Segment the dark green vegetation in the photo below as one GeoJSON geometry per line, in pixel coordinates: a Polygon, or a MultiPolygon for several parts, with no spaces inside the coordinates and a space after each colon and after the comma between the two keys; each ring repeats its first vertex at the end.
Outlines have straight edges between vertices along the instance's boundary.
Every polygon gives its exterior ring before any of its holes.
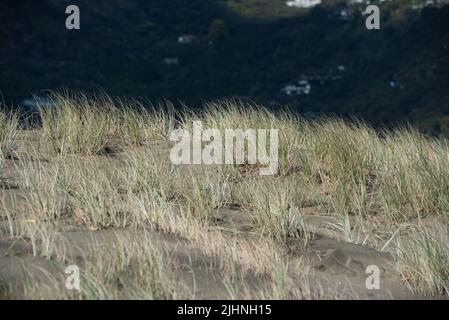
{"type": "Polygon", "coordinates": [[[346,20],[339,19],[336,14],[344,1],[328,1],[323,5],[310,10],[289,9],[281,0],[106,0],[100,1],[66,0],[13,0],[0,2],[0,90],[6,102],[16,102],[39,90],[66,87],[73,89],[94,90],[101,88],[113,95],[146,96],[153,100],[164,98],[197,106],[206,100],[233,96],[248,97],[268,105],[289,105],[298,111],[331,112],[339,114],[360,116],[376,124],[391,124],[405,120],[418,123],[430,133],[449,133],[449,7],[412,10],[409,1],[393,1],[383,6],[381,31],[368,31],[359,10],[355,10],[353,18],[346,20]],[[328,81],[323,84],[313,83],[311,94],[306,96],[287,96],[280,91],[286,84],[298,82],[302,76],[343,77],[337,81],[328,81]],[[65,7],[69,4],[78,4],[81,10],[81,31],[69,31],[65,29],[65,7]],[[198,40],[188,45],[179,44],[177,40],[181,34],[192,34],[198,36],[198,40]],[[164,58],[177,58],[178,64],[172,63],[164,63],[164,58]],[[346,71],[337,71],[344,64],[346,71]]]}

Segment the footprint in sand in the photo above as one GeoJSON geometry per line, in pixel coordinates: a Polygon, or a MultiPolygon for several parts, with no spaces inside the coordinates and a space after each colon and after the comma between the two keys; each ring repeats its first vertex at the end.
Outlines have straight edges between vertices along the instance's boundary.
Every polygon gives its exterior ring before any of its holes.
{"type": "MultiPolygon", "coordinates": [[[[325,271],[330,272],[335,275],[344,275],[352,277],[365,277],[366,268],[365,264],[358,260],[352,257],[340,249],[328,249],[321,257],[322,259],[319,264],[315,267],[319,270],[325,272],[325,271]]],[[[381,271],[383,273],[386,271],[382,268],[381,271]]]]}

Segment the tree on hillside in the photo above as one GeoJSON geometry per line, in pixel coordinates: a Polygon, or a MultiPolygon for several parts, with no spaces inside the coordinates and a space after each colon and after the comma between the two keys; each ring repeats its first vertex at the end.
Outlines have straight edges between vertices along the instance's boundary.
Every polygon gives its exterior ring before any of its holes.
{"type": "Polygon", "coordinates": [[[229,33],[228,27],[227,26],[225,22],[221,19],[214,19],[211,24],[209,29],[209,33],[208,37],[211,42],[214,42],[222,40],[228,37],[229,33]]]}

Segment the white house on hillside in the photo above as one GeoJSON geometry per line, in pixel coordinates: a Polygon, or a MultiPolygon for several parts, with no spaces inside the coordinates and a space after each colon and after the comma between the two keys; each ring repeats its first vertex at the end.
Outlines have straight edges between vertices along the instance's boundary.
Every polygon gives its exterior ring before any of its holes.
{"type": "Polygon", "coordinates": [[[163,59],[163,63],[167,65],[178,65],[179,63],[179,59],[176,57],[166,57],[163,59]]]}
{"type": "Polygon", "coordinates": [[[310,82],[307,80],[300,80],[297,85],[293,84],[289,84],[282,88],[281,91],[290,96],[294,94],[299,95],[306,95],[310,94],[312,88],[310,82]]]}
{"type": "Polygon", "coordinates": [[[303,8],[309,8],[313,7],[322,3],[322,0],[295,0],[291,1],[287,1],[286,4],[286,5],[290,7],[303,8]]]}
{"type": "Polygon", "coordinates": [[[194,35],[190,34],[185,34],[178,37],[178,43],[183,44],[191,44],[198,41],[198,37],[194,35]]]}

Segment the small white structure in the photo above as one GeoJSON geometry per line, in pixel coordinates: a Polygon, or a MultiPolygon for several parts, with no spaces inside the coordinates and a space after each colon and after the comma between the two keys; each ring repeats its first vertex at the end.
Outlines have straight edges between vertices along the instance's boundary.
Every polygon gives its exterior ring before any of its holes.
{"type": "Polygon", "coordinates": [[[354,13],[353,10],[346,8],[344,8],[340,10],[338,14],[338,18],[342,20],[350,20],[354,17],[354,13]]]}
{"type": "Polygon", "coordinates": [[[167,57],[163,59],[163,63],[167,65],[178,65],[179,63],[179,59],[176,57],[167,57]]]}
{"type": "Polygon", "coordinates": [[[370,4],[370,1],[368,0],[351,0],[351,2],[350,3],[354,5],[361,4],[370,4]]]}
{"type": "Polygon", "coordinates": [[[433,6],[444,5],[449,4],[449,0],[427,0],[426,2],[426,6],[433,6]]]}
{"type": "Polygon", "coordinates": [[[178,43],[183,44],[191,44],[197,41],[197,36],[189,34],[185,34],[178,37],[178,43]]]}
{"type": "Polygon", "coordinates": [[[291,1],[287,1],[286,4],[286,5],[290,7],[303,8],[309,8],[313,7],[322,3],[322,0],[295,0],[291,1]]]}
{"type": "Polygon", "coordinates": [[[297,85],[293,85],[291,84],[287,85],[283,88],[280,90],[283,92],[287,95],[289,95],[289,96],[294,94],[299,95],[306,95],[310,94],[311,90],[311,85],[309,81],[307,80],[300,80],[297,85]]]}
{"type": "Polygon", "coordinates": [[[412,9],[416,10],[420,10],[426,7],[431,7],[440,6],[444,5],[449,4],[449,0],[424,0],[420,3],[412,5],[412,9]]]}

